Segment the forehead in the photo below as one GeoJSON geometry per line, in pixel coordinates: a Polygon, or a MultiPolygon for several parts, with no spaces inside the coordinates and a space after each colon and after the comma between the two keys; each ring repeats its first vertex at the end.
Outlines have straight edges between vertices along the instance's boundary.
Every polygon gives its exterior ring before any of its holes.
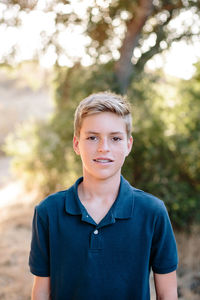
{"type": "Polygon", "coordinates": [[[102,113],[98,113],[86,116],[87,117],[83,118],[81,129],[81,132],[90,132],[88,131],[97,132],[117,132],[126,133],[126,126],[125,121],[122,117],[110,112],[100,112],[102,113]]]}

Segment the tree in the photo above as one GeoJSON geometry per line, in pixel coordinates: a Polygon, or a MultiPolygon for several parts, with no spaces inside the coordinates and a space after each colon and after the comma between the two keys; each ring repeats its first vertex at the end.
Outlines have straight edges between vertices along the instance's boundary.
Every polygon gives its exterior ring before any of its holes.
{"type": "MultiPolygon", "coordinates": [[[[143,70],[147,61],[157,54],[169,48],[174,41],[178,41],[184,39],[190,42],[194,40],[195,36],[199,37],[200,30],[196,23],[198,22],[200,13],[200,2],[196,0],[111,0],[92,0],[88,1],[72,0],[67,1],[63,0],[46,1],[46,4],[41,5],[41,1],[34,1],[12,0],[8,1],[1,1],[5,4],[2,8],[2,20],[3,26],[20,26],[22,21],[23,14],[31,14],[33,10],[37,11],[42,6],[44,15],[51,14],[51,18],[49,21],[56,25],[53,34],[46,31],[41,31],[41,38],[42,42],[41,47],[35,55],[39,56],[42,51],[44,52],[51,48],[56,53],[58,65],[60,57],[67,57],[66,45],[62,46],[62,39],[65,38],[66,29],[73,30],[78,27],[87,38],[87,54],[91,59],[91,64],[97,64],[110,61],[114,59],[113,71],[118,89],[119,93],[126,93],[132,77],[138,72],[143,70]],[[177,28],[173,23],[181,13],[186,15],[182,25],[177,28]],[[189,22],[186,12],[193,12],[189,16],[189,22]],[[61,38],[60,32],[64,33],[61,38]],[[9,17],[8,10],[11,12],[9,17]]],[[[75,64],[82,59],[79,57],[73,57],[75,64]]],[[[12,54],[16,55],[17,49],[15,46],[12,54]]]]}

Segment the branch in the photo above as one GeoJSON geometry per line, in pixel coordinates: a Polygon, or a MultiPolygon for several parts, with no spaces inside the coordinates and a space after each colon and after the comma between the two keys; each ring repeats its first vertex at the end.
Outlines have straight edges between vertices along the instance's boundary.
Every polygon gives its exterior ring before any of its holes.
{"type": "Polygon", "coordinates": [[[171,13],[173,10],[182,8],[186,7],[183,4],[182,0],[180,0],[175,4],[169,3],[165,4],[165,0],[163,6],[160,7],[162,8],[156,8],[154,9],[156,13],[156,14],[163,11],[169,11],[171,13]]]}
{"type": "Polygon", "coordinates": [[[132,71],[132,66],[131,61],[133,53],[133,51],[138,42],[139,36],[146,21],[152,12],[153,6],[153,0],[139,0],[138,6],[134,13],[134,17],[131,19],[127,25],[127,31],[124,39],[123,44],[120,50],[120,59],[116,62],[115,67],[115,74],[119,88],[121,93],[125,93],[127,89],[132,71]]]}
{"type": "MultiPolygon", "coordinates": [[[[171,21],[172,17],[172,13],[171,11],[168,17],[164,23],[157,25],[154,27],[153,32],[155,32],[157,36],[156,43],[153,47],[152,47],[146,52],[142,55],[141,59],[139,59],[135,66],[139,69],[141,70],[145,68],[144,67],[147,61],[153,57],[154,55],[163,51],[160,47],[160,43],[161,41],[166,39],[166,33],[164,30],[165,26],[171,21]]],[[[168,44],[168,49],[171,45],[172,41],[169,46],[169,42],[168,44]]]]}
{"type": "Polygon", "coordinates": [[[169,49],[172,43],[178,41],[182,40],[184,38],[190,38],[194,36],[199,36],[199,34],[195,34],[189,33],[188,34],[184,33],[169,41],[168,40],[167,47],[168,48],[162,49],[160,46],[160,42],[164,39],[162,38],[157,38],[156,44],[152,47],[151,47],[149,51],[145,52],[142,56],[141,59],[139,59],[135,66],[137,69],[142,70],[144,69],[144,67],[148,60],[149,60],[156,54],[162,53],[165,50],[169,49]]]}

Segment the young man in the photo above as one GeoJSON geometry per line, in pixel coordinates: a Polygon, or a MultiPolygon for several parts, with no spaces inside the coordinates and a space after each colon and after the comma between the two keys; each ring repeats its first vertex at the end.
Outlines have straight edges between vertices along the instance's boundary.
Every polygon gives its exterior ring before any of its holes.
{"type": "Polygon", "coordinates": [[[177,266],[177,249],[172,229],[166,209],[162,201],[151,195],[132,187],[121,175],[121,169],[125,159],[131,150],[133,140],[131,134],[131,116],[129,105],[121,96],[106,92],[102,92],[88,97],[79,104],[75,114],[73,146],[76,154],[81,156],[83,171],[83,177],[78,179],[74,185],[69,189],[49,196],[36,207],[33,222],[33,231],[29,263],[31,271],[35,276],[32,294],[32,300],[42,300],[46,299],[59,300],[150,300],[149,283],[149,272],[153,269],[157,300],[177,300],[176,270],[177,266]]]}

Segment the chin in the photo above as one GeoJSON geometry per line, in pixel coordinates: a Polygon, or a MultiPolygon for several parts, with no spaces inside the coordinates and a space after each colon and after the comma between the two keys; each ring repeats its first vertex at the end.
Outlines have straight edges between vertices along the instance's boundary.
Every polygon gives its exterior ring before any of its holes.
{"type": "Polygon", "coordinates": [[[117,172],[104,174],[100,173],[102,174],[98,173],[94,174],[93,177],[99,180],[105,180],[109,179],[118,175],[120,176],[121,172],[120,174],[120,171],[117,171],[117,172]]]}

